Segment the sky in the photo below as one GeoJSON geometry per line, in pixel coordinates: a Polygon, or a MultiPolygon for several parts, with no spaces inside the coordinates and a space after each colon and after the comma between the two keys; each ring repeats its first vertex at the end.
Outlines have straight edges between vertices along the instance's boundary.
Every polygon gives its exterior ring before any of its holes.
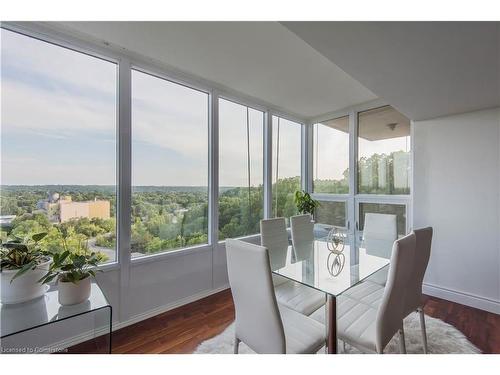
{"type": "MultiPolygon", "coordinates": [[[[116,180],[116,130],[117,64],[1,29],[1,183],[8,185],[24,184],[29,185],[48,184],[114,185],[116,180]]],[[[208,186],[208,94],[179,85],[138,71],[132,71],[132,185],[184,186],[208,186]]],[[[250,150],[247,147],[247,107],[221,99],[219,110],[219,173],[221,186],[246,186],[248,173],[247,155],[250,151],[250,168],[251,184],[255,186],[263,183],[263,113],[249,108],[250,150]]],[[[320,178],[340,178],[348,163],[348,143],[347,134],[329,129],[320,133],[319,164],[317,169],[320,178]]],[[[279,178],[300,175],[300,125],[280,118],[279,178]]],[[[379,141],[365,147],[360,140],[360,154],[396,147],[397,140],[379,141]]],[[[276,116],[273,120],[273,181],[275,178],[277,120],[276,116]]]]}
{"type": "Polygon", "coordinates": [[[2,184],[115,184],[115,122],[116,66],[117,65],[1,29],[1,167],[2,184]]]}
{"type": "MultiPolygon", "coordinates": [[[[345,132],[320,124],[315,124],[313,134],[314,142],[314,153],[313,158],[314,178],[323,180],[332,179],[343,179],[343,173],[349,166],[349,134],[345,132]]],[[[370,141],[363,138],[359,138],[358,143],[358,157],[369,157],[375,153],[382,154],[389,154],[396,151],[410,151],[410,136],[400,137],[370,141]]]]}
{"type": "MultiPolygon", "coordinates": [[[[117,66],[113,63],[1,29],[1,168],[1,183],[9,185],[22,184],[30,185],[52,184],[114,185],[116,177],[116,122],[117,66]]],[[[137,71],[132,71],[132,185],[184,186],[208,186],[208,94],[195,90],[137,71]]],[[[246,186],[248,173],[246,133],[246,107],[221,99],[220,106],[220,186],[246,186]]],[[[251,184],[255,186],[263,183],[263,113],[249,108],[250,152],[250,166],[251,184]]],[[[300,174],[300,142],[294,149],[283,151],[283,155],[293,154],[291,168],[283,160],[280,170],[284,175],[294,174],[298,160],[300,174]]]]}
{"type": "Polygon", "coordinates": [[[247,107],[242,106],[227,100],[221,99],[219,103],[219,152],[222,157],[219,162],[219,176],[220,186],[247,186],[248,182],[248,160],[247,155],[250,154],[250,180],[252,186],[263,185],[263,140],[264,112],[249,108],[248,111],[250,143],[249,148],[247,144],[247,129],[246,125],[247,117],[247,107]]]}

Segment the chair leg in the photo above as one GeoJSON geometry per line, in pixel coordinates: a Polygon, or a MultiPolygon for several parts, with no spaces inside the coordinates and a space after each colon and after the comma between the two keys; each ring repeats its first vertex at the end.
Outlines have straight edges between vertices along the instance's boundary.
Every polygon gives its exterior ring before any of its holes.
{"type": "Polygon", "coordinates": [[[343,345],[343,354],[347,353],[346,352],[346,342],[344,341],[342,341],[343,345]]]}
{"type": "Polygon", "coordinates": [[[425,319],[425,315],[423,310],[420,306],[420,308],[416,309],[420,316],[420,321],[421,329],[423,344],[423,348],[424,354],[427,354],[428,352],[428,348],[426,332],[425,319]]]}
{"type": "Polygon", "coordinates": [[[242,340],[240,340],[236,337],[235,336],[234,343],[234,354],[238,354],[239,352],[239,345],[241,341],[242,340]]]}
{"type": "Polygon", "coordinates": [[[402,354],[406,354],[406,346],[405,344],[404,329],[402,325],[399,331],[399,335],[400,353],[402,354]]]}

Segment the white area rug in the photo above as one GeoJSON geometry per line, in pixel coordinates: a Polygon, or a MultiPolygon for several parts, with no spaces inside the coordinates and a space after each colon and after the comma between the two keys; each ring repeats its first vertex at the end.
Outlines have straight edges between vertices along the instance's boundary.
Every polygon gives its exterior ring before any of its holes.
{"type": "MultiPolygon", "coordinates": [[[[454,327],[438,319],[426,316],[426,323],[429,353],[438,354],[473,354],[480,353],[480,350],[471,343],[468,340],[463,334],[454,327]]],[[[233,354],[234,322],[223,332],[219,335],[200,344],[194,354],[233,354]]],[[[422,338],[420,328],[419,318],[417,314],[412,314],[404,321],[406,349],[408,353],[418,354],[423,353],[422,338]]],[[[399,353],[398,337],[396,335],[384,350],[384,353],[399,353]]],[[[239,353],[250,354],[254,353],[250,348],[243,343],[240,344],[239,353]]],[[[346,345],[346,354],[352,354],[359,353],[356,349],[346,345]]],[[[342,353],[342,346],[339,341],[339,349],[342,353]]],[[[323,349],[318,354],[324,353],[323,349]]]]}

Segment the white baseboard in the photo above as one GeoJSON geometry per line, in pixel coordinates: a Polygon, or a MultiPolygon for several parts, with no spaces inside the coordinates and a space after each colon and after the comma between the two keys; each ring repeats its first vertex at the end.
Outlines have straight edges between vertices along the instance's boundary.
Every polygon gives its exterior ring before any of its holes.
{"type": "Polygon", "coordinates": [[[473,295],[463,292],[456,291],[434,285],[425,283],[423,285],[423,292],[424,294],[440,298],[472,307],[490,312],[496,314],[500,314],[500,301],[496,301],[488,298],[473,295]]]}
{"type": "MultiPolygon", "coordinates": [[[[125,321],[113,323],[112,328],[113,331],[117,330],[144,320],[163,313],[185,305],[225,290],[229,288],[229,284],[227,284],[217,288],[204,291],[176,301],[175,302],[152,309],[140,314],[135,315],[125,321]]],[[[88,331],[76,336],[60,341],[48,346],[52,348],[64,349],[92,339],[98,336],[103,335],[108,333],[107,328],[101,328],[103,329],[88,331]]]]}
{"type": "Polygon", "coordinates": [[[152,317],[171,310],[185,305],[194,302],[198,300],[220,292],[229,288],[229,284],[226,284],[217,288],[204,291],[191,296],[186,297],[169,304],[158,307],[154,309],[149,310],[143,313],[135,315],[125,321],[113,324],[113,330],[119,329],[152,317]]]}

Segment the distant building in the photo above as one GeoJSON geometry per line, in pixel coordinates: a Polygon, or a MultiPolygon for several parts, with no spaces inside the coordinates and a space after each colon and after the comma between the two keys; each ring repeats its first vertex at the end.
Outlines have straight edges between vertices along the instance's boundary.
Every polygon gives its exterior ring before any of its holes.
{"type": "Polygon", "coordinates": [[[95,218],[110,219],[110,202],[106,200],[95,200],[93,201],[74,202],[68,201],[61,201],[59,209],[59,219],[61,223],[77,218],[95,218]]]}
{"type": "Polygon", "coordinates": [[[50,222],[59,222],[59,209],[61,200],[59,193],[50,193],[49,191],[47,199],[38,201],[36,207],[38,211],[45,213],[48,218],[50,222]]]}
{"type": "Polygon", "coordinates": [[[95,218],[110,219],[110,202],[106,200],[98,200],[77,202],[73,202],[71,196],[67,195],[62,197],[57,193],[50,194],[49,192],[48,199],[37,202],[37,208],[45,212],[50,221],[63,223],[72,219],[83,218],[95,218]]]}
{"type": "Polygon", "coordinates": [[[16,215],[3,215],[1,216],[0,217],[0,226],[10,226],[12,222],[16,217],[16,215]]]}

